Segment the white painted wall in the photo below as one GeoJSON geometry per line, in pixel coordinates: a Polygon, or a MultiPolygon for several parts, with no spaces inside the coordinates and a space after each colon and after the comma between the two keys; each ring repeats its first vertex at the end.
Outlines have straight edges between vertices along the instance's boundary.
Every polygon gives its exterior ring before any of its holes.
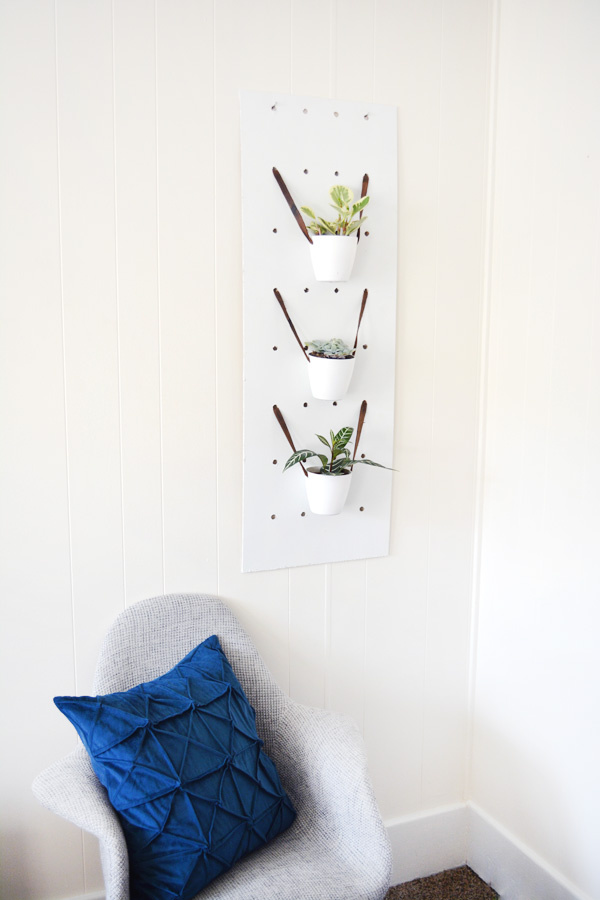
{"type": "Polygon", "coordinates": [[[600,300],[600,5],[594,0],[502,0],[500,6],[492,250],[490,277],[489,364],[478,644],[471,796],[481,808],[589,897],[600,898],[600,752],[598,638],[600,623],[598,550],[600,534],[600,357],[598,351],[600,300]]]}
{"type": "Polygon", "coordinates": [[[281,685],[299,700],[350,712],[363,727],[383,817],[408,829],[469,798],[502,830],[591,900],[599,900],[599,680],[597,667],[600,407],[597,342],[600,272],[599,4],[594,0],[258,0],[117,0],[1,0],[0,5],[0,593],[3,610],[2,665],[2,898],[42,900],[95,891],[101,883],[95,842],[37,806],[28,788],[36,772],[73,746],[75,736],[50,703],[54,693],[88,692],[101,635],[120,609],[144,596],[176,590],[219,591],[239,614],[281,685]],[[241,575],[241,259],[238,88],[242,87],[388,103],[399,107],[399,242],[395,460],[391,553],[386,559],[241,575]],[[472,582],[475,602],[471,764],[467,766],[472,582]]]}
{"type": "Polygon", "coordinates": [[[463,800],[478,408],[481,293],[484,230],[490,2],[479,0],[254,0],[55,0],[2,0],[0,7],[1,114],[0,166],[1,426],[0,588],[5,621],[0,658],[4,677],[3,718],[10,739],[3,742],[3,900],[40,900],[94,891],[101,885],[95,842],[36,805],[29,788],[35,773],[74,745],[74,734],[50,702],[53,694],[89,691],[98,647],[107,625],[124,606],[146,596],[177,590],[216,591],[231,603],[283,688],[299,700],[352,713],[364,728],[378,799],[388,820],[463,800]],[[245,575],[241,573],[241,260],[238,90],[244,87],[394,104],[399,110],[399,242],[395,468],[390,557],[378,560],[245,575]]]}

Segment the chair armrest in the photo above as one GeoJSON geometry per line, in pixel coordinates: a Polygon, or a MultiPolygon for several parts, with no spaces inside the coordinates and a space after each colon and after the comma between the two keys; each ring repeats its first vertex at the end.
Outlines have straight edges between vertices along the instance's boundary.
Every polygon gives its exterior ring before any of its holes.
{"type": "Polygon", "coordinates": [[[127,847],[119,820],[108,799],[106,791],[97,778],[93,770],[87,753],[82,746],[55,763],[38,775],[32,786],[33,793],[42,805],[59,815],[98,837],[106,889],[106,900],[129,900],[129,871],[127,847]]]}
{"type": "Polygon", "coordinates": [[[310,820],[310,825],[331,846],[334,841],[340,855],[347,859],[349,866],[380,880],[387,890],[390,881],[392,860],[389,838],[381,818],[368,773],[366,754],[360,730],[351,718],[341,714],[309,707],[290,701],[281,719],[272,743],[272,752],[280,774],[300,817],[310,820]]]}

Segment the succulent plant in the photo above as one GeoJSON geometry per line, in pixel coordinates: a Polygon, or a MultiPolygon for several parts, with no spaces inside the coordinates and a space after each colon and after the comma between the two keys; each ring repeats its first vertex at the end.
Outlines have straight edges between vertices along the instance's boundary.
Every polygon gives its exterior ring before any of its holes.
{"type": "Polygon", "coordinates": [[[353,350],[340,338],[333,338],[329,340],[316,340],[308,341],[306,345],[311,355],[331,359],[339,359],[352,358],[354,354],[353,350]]]}
{"type": "Polygon", "coordinates": [[[329,196],[332,201],[331,206],[337,213],[337,218],[333,221],[326,220],[316,215],[310,207],[302,206],[301,211],[312,220],[307,226],[308,230],[316,235],[336,235],[349,236],[355,233],[367,219],[356,218],[369,202],[369,195],[354,202],[354,195],[351,189],[344,185],[333,185],[329,191],[329,196]]]}

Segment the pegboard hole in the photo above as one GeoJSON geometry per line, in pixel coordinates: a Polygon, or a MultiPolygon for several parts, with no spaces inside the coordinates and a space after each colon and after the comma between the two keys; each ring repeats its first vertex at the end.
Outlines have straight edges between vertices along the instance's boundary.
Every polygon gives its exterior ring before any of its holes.
{"type": "Polygon", "coordinates": [[[304,108],[303,110],[303,114],[308,114],[308,109],[304,108]]]}
{"type": "Polygon", "coordinates": [[[370,233],[369,231],[365,231],[364,234],[365,237],[368,237],[370,233]]]}
{"type": "Polygon", "coordinates": [[[333,406],[337,406],[337,401],[333,401],[333,406]]]}
{"type": "Polygon", "coordinates": [[[361,345],[364,347],[362,348],[366,350],[367,348],[368,350],[368,345],[366,344],[361,345]]]}
{"type": "Polygon", "coordinates": [[[278,347],[277,346],[273,346],[273,351],[277,351],[278,349],[278,347]]]}
{"type": "Polygon", "coordinates": [[[363,459],[365,458],[365,454],[363,452],[361,455],[362,460],[363,459]]]}
{"type": "Polygon", "coordinates": [[[339,112],[336,111],[333,113],[334,117],[339,117],[339,112]]]}
{"type": "Polygon", "coordinates": [[[364,117],[365,120],[369,120],[369,114],[365,114],[364,117]]]}
{"type": "Polygon", "coordinates": [[[276,519],[276,515],[274,514],[272,514],[271,517],[272,520],[276,519]]]}
{"type": "Polygon", "coordinates": [[[307,287],[305,287],[304,290],[305,293],[308,293],[309,292],[309,288],[307,287]]]}
{"type": "Polygon", "coordinates": [[[306,402],[304,402],[303,405],[304,408],[308,407],[308,403],[306,402]]]}
{"type": "Polygon", "coordinates": [[[275,233],[277,233],[277,228],[273,228],[273,233],[277,234],[275,233]]]}
{"type": "Polygon", "coordinates": [[[336,170],[334,173],[335,178],[336,177],[339,177],[339,171],[336,170]]]}
{"type": "Polygon", "coordinates": [[[361,506],[359,509],[359,511],[363,512],[365,508],[361,506]]]}
{"type": "Polygon", "coordinates": [[[336,287],[334,290],[335,293],[338,293],[339,291],[340,290],[336,287]]]}
{"type": "Polygon", "coordinates": [[[301,517],[305,517],[306,514],[305,511],[302,511],[301,513],[301,517]]]}
{"type": "Polygon", "coordinates": [[[306,169],[303,170],[304,174],[308,174],[308,169],[304,168],[306,169]]]}
{"type": "Polygon", "coordinates": [[[273,459],[272,463],[273,465],[277,465],[278,461],[277,459],[273,459]]]}

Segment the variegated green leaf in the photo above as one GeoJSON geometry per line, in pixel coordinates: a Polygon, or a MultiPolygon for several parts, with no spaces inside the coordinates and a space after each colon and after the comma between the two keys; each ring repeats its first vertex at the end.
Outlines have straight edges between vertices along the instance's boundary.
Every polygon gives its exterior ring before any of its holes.
{"type": "Polygon", "coordinates": [[[317,434],[316,433],[317,438],[326,446],[331,449],[329,442],[324,436],[317,434]]]}
{"type": "Polygon", "coordinates": [[[351,213],[353,217],[365,208],[368,204],[370,199],[368,195],[358,201],[352,205],[352,209],[351,213]]]}
{"type": "Polygon", "coordinates": [[[296,464],[304,461],[309,458],[319,456],[315,451],[303,449],[295,452],[291,455],[285,464],[283,470],[284,472],[291,467],[296,464]]]}
{"type": "Polygon", "coordinates": [[[350,468],[351,462],[349,456],[343,456],[332,463],[330,468],[331,474],[341,474],[342,471],[350,468]]]}
{"type": "Polygon", "coordinates": [[[391,467],[387,467],[368,459],[359,458],[361,459],[356,459],[352,460],[352,465],[357,464],[363,464],[388,469],[391,467]]]}
{"type": "Polygon", "coordinates": [[[313,219],[317,218],[316,214],[314,213],[312,209],[306,206],[303,206],[300,208],[303,213],[313,219]]]}
{"type": "Polygon", "coordinates": [[[334,441],[338,449],[344,448],[347,444],[352,436],[353,432],[353,427],[347,426],[341,429],[335,436],[334,441]]]}
{"type": "Polygon", "coordinates": [[[325,220],[318,216],[318,220],[322,233],[326,233],[334,235],[336,234],[336,224],[329,222],[325,220]]]}
{"type": "Polygon", "coordinates": [[[333,185],[329,191],[329,195],[334,203],[339,207],[350,205],[353,200],[353,193],[351,189],[344,185],[333,185]]]}
{"type": "Polygon", "coordinates": [[[355,220],[349,224],[346,230],[346,235],[349,236],[357,232],[359,228],[363,227],[366,221],[367,221],[367,217],[364,216],[362,220],[355,220]]]}

